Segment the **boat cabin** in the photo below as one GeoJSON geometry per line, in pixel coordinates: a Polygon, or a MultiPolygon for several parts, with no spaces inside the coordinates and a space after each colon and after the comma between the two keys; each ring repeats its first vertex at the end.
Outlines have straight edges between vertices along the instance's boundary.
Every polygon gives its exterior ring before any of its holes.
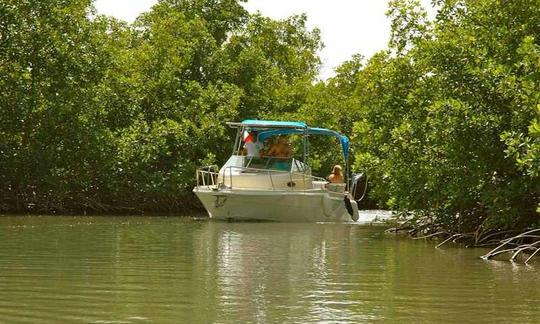
{"type": "MultiPolygon", "coordinates": [[[[236,138],[232,155],[219,171],[217,179],[218,184],[225,187],[241,189],[282,190],[324,190],[328,187],[325,179],[312,176],[310,167],[307,163],[309,156],[309,147],[308,136],[313,135],[328,135],[338,137],[342,145],[344,158],[347,158],[348,147],[349,143],[346,137],[334,131],[320,128],[312,128],[301,122],[291,122],[256,120],[246,120],[240,123],[228,123],[230,127],[237,128],[236,138]],[[290,153],[285,156],[276,156],[266,155],[264,143],[272,143],[272,139],[291,135],[298,135],[302,138],[301,149],[294,157],[290,153]],[[246,145],[252,142],[256,142],[257,151],[247,152],[246,145]]],[[[345,184],[332,185],[331,187],[337,191],[345,191],[345,184]]],[[[290,143],[283,143],[280,145],[290,145],[290,143]]]]}

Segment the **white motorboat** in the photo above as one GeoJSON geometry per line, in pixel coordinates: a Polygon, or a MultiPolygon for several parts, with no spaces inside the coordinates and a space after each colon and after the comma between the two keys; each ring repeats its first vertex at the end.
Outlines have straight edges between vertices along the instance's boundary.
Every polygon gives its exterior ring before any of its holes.
{"type": "Polygon", "coordinates": [[[349,141],[347,137],[329,129],[308,127],[304,122],[290,122],[255,120],[246,120],[239,123],[227,123],[232,127],[238,129],[233,152],[227,162],[218,170],[216,166],[204,167],[197,170],[197,184],[193,191],[201,201],[211,218],[223,220],[261,220],[287,222],[345,222],[358,220],[358,211],[357,202],[349,192],[347,183],[330,183],[324,179],[312,175],[311,170],[307,163],[308,158],[309,136],[316,135],[334,136],[339,139],[345,161],[348,157],[349,141]],[[302,160],[291,157],[267,157],[243,155],[244,135],[253,131],[257,131],[257,140],[261,143],[272,136],[296,134],[301,136],[303,149],[302,160]]]}

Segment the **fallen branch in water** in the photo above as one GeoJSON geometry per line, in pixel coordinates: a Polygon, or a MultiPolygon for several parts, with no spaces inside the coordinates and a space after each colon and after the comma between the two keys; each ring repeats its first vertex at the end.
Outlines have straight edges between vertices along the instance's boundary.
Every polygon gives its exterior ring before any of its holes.
{"type": "Polygon", "coordinates": [[[509,261],[514,261],[520,254],[526,251],[532,251],[531,255],[524,261],[527,263],[540,251],[540,235],[534,235],[536,234],[540,234],[540,229],[533,229],[509,238],[507,239],[501,240],[499,245],[495,248],[486,254],[480,257],[485,260],[488,260],[498,255],[505,253],[513,253],[509,261]],[[529,242],[534,239],[536,241],[529,242]]]}
{"type": "Polygon", "coordinates": [[[445,240],[436,246],[437,249],[446,243],[450,241],[452,241],[455,243],[456,243],[458,239],[470,237],[472,237],[472,234],[453,234],[445,240]]]}
{"type": "Polygon", "coordinates": [[[436,236],[448,234],[447,232],[443,231],[438,231],[440,232],[436,232],[425,236],[420,237],[416,237],[413,239],[425,239],[430,238],[436,236]]]}
{"type": "Polygon", "coordinates": [[[408,220],[405,220],[405,221],[401,223],[396,225],[385,230],[386,233],[396,233],[405,232],[409,233],[412,230],[414,230],[414,226],[411,225],[408,220]]]}
{"type": "MultiPolygon", "coordinates": [[[[482,259],[487,260],[506,253],[511,254],[510,261],[515,261],[521,255],[530,254],[524,262],[527,263],[536,255],[540,255],[540,229],[534,229],[509,237],[506,236],[519,232],[514,230],[495,232],[488,232],[481,235],[478,231],[470,233],[451,233],[441,230],[428,234],[422,236],[414,237],[415,240],[422,239],[428,239],[436,237],[443,239],[436,247],[437,249],[450,242],[457,243],[458,241],[465,242],[468,247],[491,247],[496,246],[494,249],[481,257],[482,259]]],[[[419,233],[420,231],[407,227],[408,233],[412,236],[419,233]]],[[[402,228],[393,228],[388,232],[397,232],[406,230],[402,228]]],[[[442,228],[438,226],[433,226],[433,228],[442,228]]]]}
{"type": "Polygon", "coordinates": [[[413,228],[411,227],[393,227],[385,230],[386,233],[395,233],[404,232],[408,232],[413,228]]]}
{"type": "Polygon", "coordinates": [[[488,234],[483,235],[478,237],[475,246],[479,246],[480,244],[485,243],[491,242],[491,246],[494,243],[498,243],[502,240],[498,240],[494,238],[501,237],[505,237],[509,235],[511,233],[519,233],[519,231],[517,230],[508,230],[506,231],[499,231],[491,232],[488,234]],[[488,240],[488,239],[493,239],[489,241],[488,240]]]}
{"type": "Polygon", "coordinates": [[[443,224],[439,224],[428,221],[417,222],[407,218],[406,220],[396,226],[386,230],[387,233],[406,233],[415,240],[436,238],[443,240],[436,247],[437,249],[450,242],[456,243],[458,242],[466,244],[466,247],[496,247],[486,254],[481,256],[482,259],[487,260],[506,253],[510,254],[510,261],[514,262],[519,256],[528,256],[523,263],[528,263],[535,256],[540,255],[540,228],[524,231],[512,229],[503,231],[494,229],[485,229],[484,225],[487,219],[477,226],[475,231],[467,233],[448,232],[447,227],[443,224]]]}

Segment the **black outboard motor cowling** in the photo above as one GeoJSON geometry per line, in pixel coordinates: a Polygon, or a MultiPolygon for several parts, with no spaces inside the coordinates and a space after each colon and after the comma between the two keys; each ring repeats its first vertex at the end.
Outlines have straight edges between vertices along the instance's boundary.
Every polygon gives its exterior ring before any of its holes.
{"type": "Polygon", "coordinates": [[[358,202],[358,201],[362,200],[365,195],[367,188],[367,177],[364,173],[360,173],[358,174],[354,174],[352,175],[351,184],[351,193],[354,200],[358,202]]]}

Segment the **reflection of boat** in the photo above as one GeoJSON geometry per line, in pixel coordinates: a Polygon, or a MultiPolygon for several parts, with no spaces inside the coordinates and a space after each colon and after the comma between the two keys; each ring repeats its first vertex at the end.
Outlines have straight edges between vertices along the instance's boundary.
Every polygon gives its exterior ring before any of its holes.
{"type": "Polygon", "coordinates": [[[227,123],[237,131],[233,154],[219,172],[216,167],[205,167],[197,170],[197,185],[193,190],[203,204],[211,218],[222,219],[248,220],[299,221],[317,222],[322,221],[340,222],[358,219],[358,210],[356,202],[349,193],[346,183],[329,183],[324,179],[312,176],[310,168],[307,164],[309,143],[307,138],[312,135],[324,135],[338,138],[342,147],[343,157],[347,162],[349,142],[346,137],[332,130],[308,127],[304,122],[285,122],[254,120],[246,120],[240,123],[227,123]],[[302,160],[293,158],[241,156],[244,134],[249,131],[257,131],[259,143],[276,135],[301,135],[303,149],[302,160]]]}

